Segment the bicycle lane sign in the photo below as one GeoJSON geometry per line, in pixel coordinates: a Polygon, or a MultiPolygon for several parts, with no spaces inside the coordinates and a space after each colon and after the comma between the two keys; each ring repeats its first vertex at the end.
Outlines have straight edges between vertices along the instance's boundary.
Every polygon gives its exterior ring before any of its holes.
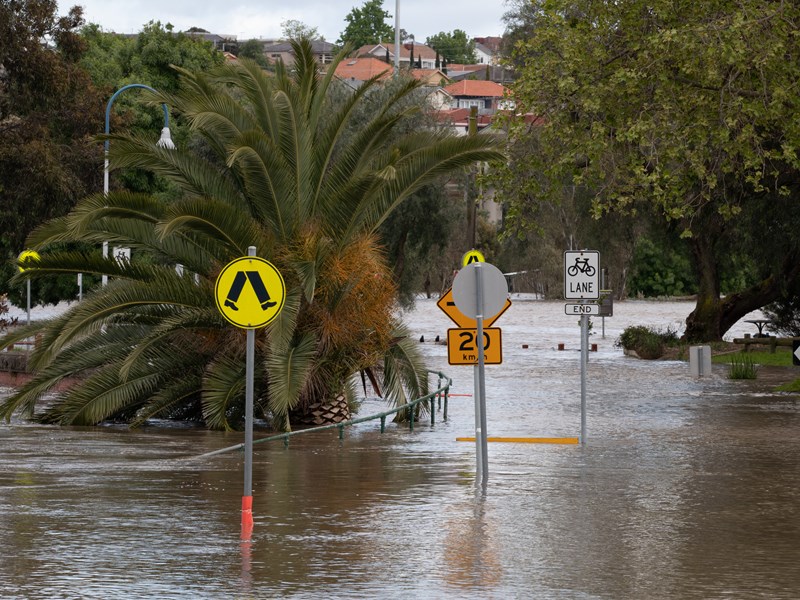
{"type": "Polygon", "coordinates": [[[600,290],[599,279],[599,251],[583,250],[581,251],[564,251],[564,258],[565,280],[564,299],[598,299],[600,290]]]}

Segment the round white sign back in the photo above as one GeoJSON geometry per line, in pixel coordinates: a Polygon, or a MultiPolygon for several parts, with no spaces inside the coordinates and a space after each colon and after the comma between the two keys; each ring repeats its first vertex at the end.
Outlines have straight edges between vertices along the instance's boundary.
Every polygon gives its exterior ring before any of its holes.
{"type": "Polygon", "coordinates": [[[505,305],[508,294],[508,288],[506,279],[502,272],[492,264],[484,262],[474,262],[461,269],[455,278],[452,286],[453,298],[457,307],[464,315],[474,319],[480,314],[483,319],[490,318],[499,313],[505,305]],[[479,276],[482,289],[483,307],[478,307],[477,294],[479,276]]]}

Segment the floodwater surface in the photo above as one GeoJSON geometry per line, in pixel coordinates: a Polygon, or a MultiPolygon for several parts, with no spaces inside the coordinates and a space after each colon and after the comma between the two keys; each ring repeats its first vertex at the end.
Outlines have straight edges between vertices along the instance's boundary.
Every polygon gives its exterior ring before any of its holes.
{"type": "MultiPolygon", "coordinates": [[[[0,426],[0,598],[78,598],[610,598],[800,598],[800,403],[796,395],[773,392],[778,375],[764,368],[756,381],[729,380],[725,366],[714,366],[710,378],[691,378],[686,362],[642,361],[624,356],[614,343],[625,325],[644,324],[679,330],[691,303],[620,301],[604,325],[595,317],[587,375],[587,445],[489,444],[488,486],[475,486],[475,445],[455,438],[474,434],[473,367],[447,365],[447,348],[432,341],[452,326],[431,300],[423,300],[405,316],[433,369],[447,373],[454,380],[447,421],[418,424],[414,431],[390,423],[382,435],[377,421],[348,428],[342,441],[333,431],[295,437],[287,449],[280,441],[257,445],[254,460],[254,529],[250,542],[240,541],[243,454],[234,452],[194,461],[188,458],[241,442],[242,433],[223,433],[158,423],[132,432],[123,427],[63,428],[29,424],[18,420],[0,426]]],[[[580,371],[578,318],[564,315],[563,303],[511,298],[514,304],[495,325],[503,330],[503,364],[486,367],[488,434],[503,437],[574,437],[580,434],[580,371]]],[[[377,413],[386,407],[379,399],[366,399],[359,415],[377,413]]],[[[741,322],[728,337],[753,329],[741,322]]]]}

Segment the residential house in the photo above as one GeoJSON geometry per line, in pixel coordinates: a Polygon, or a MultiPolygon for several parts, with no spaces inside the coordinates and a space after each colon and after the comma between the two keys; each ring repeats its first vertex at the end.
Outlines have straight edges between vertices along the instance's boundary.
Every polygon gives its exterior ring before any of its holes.
{"type": "Polygon", "coordinates": [[[357,58],[345,59],[338,64],[335,71],[337,77],[355,87],[367,80],[379,75],[381,79],[388,79],[393,75],[394,69],[392,65],[388,64],[384,61],[373,57],[357,58]]]}
{"type": "MultiPolygon", "coordinates": [[[[423,44],[414,42],[410,43],[401,44],[399,58],[399,67],[409,67],[413,55],[414,64],[423,69],[438,69],[440,65],[436,65],[437,51],[423,44]]],[[[378,44],[371,44],[360,47],[355,54],[358,57],[366,57],[371,56],[386,61],[388,56],[388,60],[393,66],[395,62],[395,43],[385,42],[378,44]]]]}
{"type": "Polygon", "coordinates": [[[476,41],[475,46],[475,52],[477,59],[477,63],[483,65],[490,64],[494,64],[495,60],[495,56],[491,49],[476,41]]]}
{"type": "MultiPolygon", "coordinates": [[[[213,47],[217,50],[223,52],[227,51],[235,53],[238,51],[238,43],[237,36],[225,34],[215,34],[203,31],[188,31],[183,34],[194,38],[198,38],[212,43],[213,47]]],[[[134,37],[139,34],[133,34],[134,37]]]]}
{"type": "Polygon", "coordinates": [[[476,52],[480,52],[490,58],[485,62],[488,64],[497,64],[501,53],[502,45],[502,37],[492,36],[487,37],[477,37],[472,39],[476,45],[476,52]]]}
{"type": "MultiPolygon", "coordinates": [[[[286,66],[290,66],[294,64],[294,56],[291,43],[286,41],[264,45],[264,55],[272,62],[282,61],[286,66]]],[[[334,44],[320,40],[311,40],[312,52],[320,65],[330,64],[336,53],[334,44]]]]}
{"type": "Polygon", "coordinates": [[[493,114],[496,110],[508,107],[504,99],[507,94],[507,89],[501,85],[491,81],[475,80],[463,80],[452,84],[443,89],[453,97],[452,108],[469,108],[473,106],[477,106],[480,113],[493,114]]]}

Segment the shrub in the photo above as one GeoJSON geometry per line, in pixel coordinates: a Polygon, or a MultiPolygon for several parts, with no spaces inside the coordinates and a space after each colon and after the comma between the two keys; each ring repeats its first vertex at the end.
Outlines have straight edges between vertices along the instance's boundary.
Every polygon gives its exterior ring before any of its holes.
{"type": "Polygon", "coordinates": [[[641,358],[650,360],[660,358],[664,353],[665,346],[677,342],[677,336],[675,332],[669,328],[665,331],[645,326],[630,326],[623,331],[616,343],[617,346],[629,351],[633,351],[641,358]]]}

